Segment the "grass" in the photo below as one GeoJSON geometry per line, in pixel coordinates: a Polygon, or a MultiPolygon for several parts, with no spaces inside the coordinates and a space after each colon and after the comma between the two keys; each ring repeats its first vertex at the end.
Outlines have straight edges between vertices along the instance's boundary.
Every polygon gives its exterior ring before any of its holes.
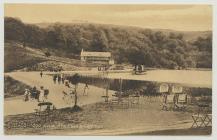
{"type": "Polygon", "coordinates": [[[4,54],[5,61],[4,64],[4,71],[7,72],[8,72],[21,69],[26,67],[31,66],[38,63],[45,61],[44,59],[38,57],[32,56],[32,52],[29,51],[24,48],[20,47],[17,46],[20,45],[14,42],[10,42],[12,43],[5,43],[4,54]]]}
{"type": "Polygon", "coordinates": [[[5,134],[10,135],[17,135],[21,134],[28,135],[79,135],[79,133],[86,132],[90,133],[90,136],[94,131],[96,135],[99,131],[107,131],[111,133],[108,135],[122,135],[123,133],[118,129],[123,129],[127,132],[124,132],[125,135],[207,135],[211,134],[211,127],[200,129],[179,129],[175,130],[170,128],[170,127],[166,130],[148,132],[148,127],[159,126],[163,128],[167,129],[167,125],[171,124],[178,125],[183,125],[183,127],[187,123],[191,125],[191,117],[192,113],[187,112],[167,111],[162,111],[160,106],[158,102],[150,104],[151,103],[144,102],[143,108],[132,107],[123,109],[118,107],[109,107],[103,103],[92,104],[83,106],[81,111],[73,111],[72,107],[54,110],[53,111],[48,119],[44,119],[46,118],[37,116],[33,113],[15,115],[9,116],[5,116],[4,121],[4,126],[5,134]],[[135,133],[138,131],[130,131],[139,128],[140,132],[145,131],[142,133],[135,133]],[[177,124],[175,123],[180,122],[177,124]]]}
{"type": "Polygon", "coordinates": [[[32,88],[31,87],[21,82],[14,79],[9,76],[5,76],[4,79],[4,98],[15,97],[15,96],[19,96],[24,94],[24,90],[27,88],[28,89],[32,88]]]}
{"type": "Polygon", "coordinates": [[[55,110],[52,111],[52,113],[49,118],[52,118],[49,121],[43,117],[39,117],[34,114],[35,113],[22,114],[11,116],[6,116],[4,120],[5,122],[4,129],[5,127],[5,134],[10,134],[8,135],[17,134],[38,134],[43,133],[46,128],[47,131],[58,130],[67,130],[72,129],[74,128],[64,127],[60,127],[62,126],[66,126],[70,125],[75,127],[76,126],[97,125],[101,123],[102,123],[99,116],[100,116],[97,109],[90,110],[88,109],[96,105],[91,105],[89,106],[83,106],[81,111],[75,111],[71,108],[66,108],[55,110]],[[55,126],[56,127],[51,127],[51,126],[55,126]]]}
{"type": "Polygon", "coordinates": [[[10,72],[16,70],[24,69],[28,71],[48,70],[54,70],[58,67],[60,66],[65,70],[85,69],[87,68],[83,68],[88,65],[92,66],[95,64],[87,64],[76,59],[72,59],[65,57],[60,57],[54,53],[52,52],[55,50],[48,50],[52,53],[50,57],[45,57],[44,52],[45,50],[43,48],[41,49],[30,48],[29,46],[23,47],[20,43],[11,41],[7,41],[6,43],[5,41],[5,48],[4,50],[5,54],[4,59],[5,57],[4,67],[4,71],[6,72],[10,72]]]}

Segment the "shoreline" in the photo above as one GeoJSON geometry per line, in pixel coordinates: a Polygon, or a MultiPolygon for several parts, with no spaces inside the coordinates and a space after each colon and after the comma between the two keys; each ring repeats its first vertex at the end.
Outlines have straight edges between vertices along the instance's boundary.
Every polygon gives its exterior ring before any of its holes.
{"type": "MultiPolygon", "coordinates": [[[[62,71],[61,73],[65,74],[66,75],[71,75],[77,73],[81,75],[81,76],[96,77],[102,77],[110,79],[115,79],[132,80],[139,81],[154,82],[159,83],[178,84],[188,87],[205,88],[212,88],[212,70],[208,71],[188,70],[163,70],[160,69],[156,70],[150,70],[145,73],[147,74],[141,75],[134,75],[129,72],[123,73],[108,73],[96,71],[62,71]]],[[[19,74],[26,73],[39,73],[39,71],[31,71],[29,72],[14,72],[4,73],[4,75],[10,75],[16,73],[21,73],[19,74]]],[[[45,71],[44,74],[50,75],[54,74],[58,74],[61,72],[53,72],[45,71]]]]}

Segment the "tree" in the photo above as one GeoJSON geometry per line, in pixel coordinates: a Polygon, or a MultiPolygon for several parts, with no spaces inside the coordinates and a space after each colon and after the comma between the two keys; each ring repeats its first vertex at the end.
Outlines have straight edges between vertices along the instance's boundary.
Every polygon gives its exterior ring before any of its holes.
{"type": "Polygon", "coordinates": [[[155,33],[156,39],[156,41],[161,42],[165,40],[166,36],[160,31],[159,31],[155,33]]]}
{"type": "Polygon", "coordinates": [[[74,105],[72,109],[74,110],[72,111],[80,111],[81,109],[77,104],[77,99],[78,101],[77,94],[77,87],[80,80],[80,77],[77,73],[73,75],[70,79],[70,81],[75,87],[74,95],[75,95],[74,105]]]}
{"type": "Polygon", "coordinates": [[[147,51],[145,54],[144,58],[143,62],[144,61],[143,63],[145,66],[152,67],[156,66],[157,63],[154,56],[153,54],[152,56],[152,52],[147,51]]]}
{"type": "Polygon", "coordinates": [[[132,48],[131,47],[128,53],[128,59],[130,63],[136,66],[136,65],[140,65],[144,64],[144,53],[142,52],[143,51],[135,47],[132,48]]]}
{"type": "Polygon", "coordinates": [[[45,39],[46,34],[45,30],[42,29],[35,25],[27,24],[26,26],[25,24],[24,32],[25,34],[24,39],[24,43],[30,43],[33,45],[31,46],[38,47],[42,47],[44,39],[45,39]]]}
{"type": "Polygon", "coordinates": [[[50,47],[57,47],[57,44],[56,46],[58,36],[56,32],[52,30],[48,30],[50,31],[47,31],[46,40],[45,38],[46,44],[50,47]]]}
{"type": "Polygon", "coordinates": [[[93,36],[93,39],[91,45],[91,50],[94,51],[101,51],[99,52],[103,51],[107,51],[108,49],[108,41],[106,36],[104,32],[100,30],[101,31],[97,31],[93,36]]]}
{"type": "Polygon", "coordinates": [[[192,43],[194,44],[193,45],[197,46],[200,52],[201,51],[206,51],[211,53],[212,51],[212,36],[211,35],[205,38],[199,37],[198,37],[196,41],[192,43]]]}
{"type": "Polygon", "coordinates": [[[21,42],[25,41],[25,31],[24,33],[25,28],[25,24],[20,20],[16,18],[6,17],[4,21],[5,28],[4,26],[5,32],[5,40],[13,40],[21,42]]]}
{"type": "Polygon", "coordinates": [[[173,32],[156,31],[149,29],[133,28],[129,27],[125,28],[104,26],[105,25],[85,24],[51,24],[50,26],[42,28],[38,26],[24,23],[20,20],[15,18],[5,17],[5,41],[11,41],[24,44],[22,46],[28,45],[28,47],[43,48],[49,48],[50,53],[59,55],[66,57],[79,56],[82,49],[89,51],[110,51],[112,54],[116,62],[121,63],[130,63],[136,65],[145,65],[151,67],[159,67],[166,68],[176,66],[185,66],[196,65],[200,67],[207,67],[212,65],[212,35],[203,35],[191,44],[185,40],[187,36],[181,32],[173,32]],[[189,60],[184,56],[191,56],[195,59],[189,60]],[[55,51],[60,53],[51,53],[55,51]]]}
{"type": "Polygon", "coordinates": [[[179,33],[177,36],[177,39],[182,40],[183,38],[183,34],[179,33]]]}

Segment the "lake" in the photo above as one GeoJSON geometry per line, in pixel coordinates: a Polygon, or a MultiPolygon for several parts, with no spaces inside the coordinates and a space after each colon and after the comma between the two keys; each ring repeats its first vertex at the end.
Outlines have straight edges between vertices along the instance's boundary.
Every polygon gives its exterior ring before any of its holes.
{"type": "Polygon", "coordinates": [[[140,75],[136,75],[130,72],[109,73],[105,73],[96,71],[64,71],[63,73],[67,74],[71,74],[78,73],[82,75],[91,76],[99,76],[112,79],[118,79],[133,80],[146,81],[150,81],[162,83],[172,83],[181,84],[184,86],[195,87],[212,88],[212,71],[210,70],[150,70],[145,73],[146,74],[140,75]]]}

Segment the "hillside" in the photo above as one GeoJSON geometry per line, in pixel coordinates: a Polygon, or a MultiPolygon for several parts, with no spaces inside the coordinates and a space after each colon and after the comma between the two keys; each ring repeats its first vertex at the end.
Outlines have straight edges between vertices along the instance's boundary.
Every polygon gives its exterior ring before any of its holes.
{"type": "Polygon", "coordinates": [[[73,24],[69,23],[60,23],[50,24],[42,28],[35,25],[26,24],[17,19],[6,17],[5,20],[5,41],[11,40],[21,42],[25,46],[27,45],[33,48],[42,49],[46,49],[53,53],[54,55],[64,57],[78,59],[81,49],[92,51],[111,51],[116,63],[121,63],[142,64],[148,67],[169,68],[173,69],[178,67],[187,68],[192,68],[196,67],[203,68],[212,68],[212,35],[210,31],[204,32],[185,32],[156,29],[145,29],[136,27],[132,27],[112,25],[95,24],[87,23],[77,23],[73,24]]]}
{"type": "Polygon", "coordinates": [[[6,72],[10,71],[15,70],[21,69],[25,67],[29,67],[33,65],[38,63],[46,61],[43,58],[32,55],[33,54],[29,51],[21,47],[17,47],[20,45],[14,42],[12,43],[5,43],[4,54],[5,55],[4,70],[6,72]]]}
{"type": "MultiPolygon", "coordinates": [[[[183,39],[190,42],[195,41],[198,37],[202,37],[205,38],[211,35],[212,33],[212,31],[179,31],[168,29],[152,29],[150,28],[148,29],[156,32],[159,31],[164,33],[165,35],[169,35],[171,33],[181,34],[183,35],[183,39]]],[[[124,29],[131,28],[137,30],[143,30],[145,29],[140,27],[136,27],[130,26],[131,27],[117,25],[105,24],[88,23],[83,23],[85,22],[81,23],[52,23],[43,22],[39,23],[32,24],[35,25],[41,28],[49,28],[47,27],[52,26],[56,24],[69,25],[77,25],[88,26],[86,25],[90,24],[88,25],[93,24],[96,26],[103,26],[117,28],[126,28],[124,29]]]]}
{"type": "Polygon", "coordinates": [[[25,47],[20,43],[12,41],[9,41],[5,42],[5,64],[4,69],[5,67],[5,72],[8,72],[16,70],[35,71],[41,71],[39,70],[47,71],[51,71],[64,70],[68,71],[75,70],[84,70],[88,69],[85,67],[92,67],[96,65],[92,63],[85,63],[80,61],[80,60],[63,57],[56,56],[55,53],[51,53],[49,57],[48,58],[45,54],[46,50],[42,49],[40,49],[32,48],[26,45],[25,47]]]}
{"type": "MultiPolygon", "coordinates": [[[[164,33],[165,35],[169,35],[172,31],[172,33],[181,34],[183,35],[183,39],[187,41],[194,41],[199,37],[203,37],[205,38],[212,34],[212,31],[179,31],[168,29],[152,29],[150,28],[148,29],[156,32],[159,31],[164,33]]],[[[77,23],[54,23],[43,22],[39,23],[36,23],[31,25],[35,25],[41,28],[49,28],[47,27],[52,26],[56,24],[69,25],[78,25],[87,26],[89,24],[89,25],[94,24],[96,26],[104,26],[116,28],[131,28],[137,30],[143,30],[145,29],[140,27],[126,26],[115,25],[107,24],[103,24],[89,23],[83,23],[85,22],[77,23]]]]}

